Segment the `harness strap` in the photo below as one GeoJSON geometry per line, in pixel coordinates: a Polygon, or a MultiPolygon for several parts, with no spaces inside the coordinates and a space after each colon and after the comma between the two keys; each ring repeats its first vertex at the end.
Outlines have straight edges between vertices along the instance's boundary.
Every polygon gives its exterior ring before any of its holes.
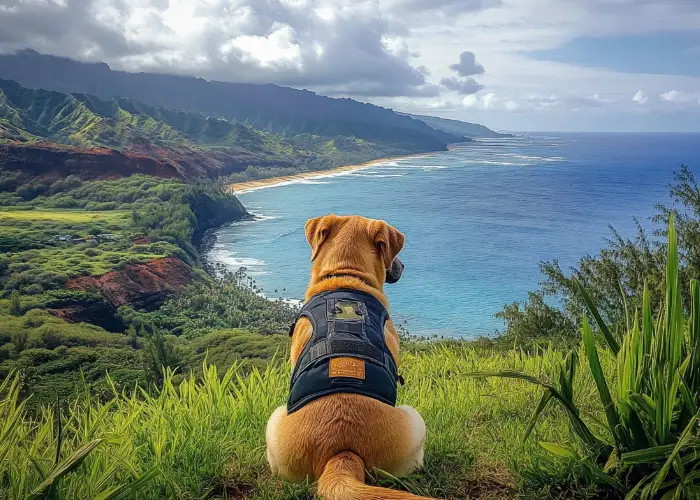
{"type": "Polygon", "coordinates": [[[390,373],[396,373],[396,366],[391,355],[383,352],[370,344],[353,340],[332,338],[319,341],[312,345],[302,356],[297,362],[298,367],[295,371],[294,375],[292,379],[292,384],[315,362],[325,360],[329,355],[336,354],[351,355],[377,364],[384,367],[390,373]]]}

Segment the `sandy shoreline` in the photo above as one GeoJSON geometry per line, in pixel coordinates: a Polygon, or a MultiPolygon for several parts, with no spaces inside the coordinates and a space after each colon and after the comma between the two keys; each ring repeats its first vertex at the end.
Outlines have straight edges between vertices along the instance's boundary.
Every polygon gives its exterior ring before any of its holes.
{"type": "Polygon", "coordinates": [[[287,176],[274,177],[270,178],[241,182],[228,185],[229,192],[236,194],[242,194],[246,192],[272,187],[280,184],[293,182],[304,179],[310,179],[352,172],[376,166],[385,163],[393,161],[429,156],[436,153],[421,153],[423,154],[410,155],[382,158],[359,164],[342,166],[324,170],[305,172],[287,176]]]}

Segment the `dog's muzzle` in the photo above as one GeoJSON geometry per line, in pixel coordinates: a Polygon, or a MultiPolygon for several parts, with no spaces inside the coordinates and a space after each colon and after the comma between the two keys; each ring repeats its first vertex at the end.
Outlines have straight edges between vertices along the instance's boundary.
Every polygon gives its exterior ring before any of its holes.
{"type": "Polygon", "coordinates": [[[404,269],[404,265],[397,256],[393,261],[390,269],[386,271],[386,277],[385,279],[386,283],[392,284],[398,282],[402,275],[404,269]]]}

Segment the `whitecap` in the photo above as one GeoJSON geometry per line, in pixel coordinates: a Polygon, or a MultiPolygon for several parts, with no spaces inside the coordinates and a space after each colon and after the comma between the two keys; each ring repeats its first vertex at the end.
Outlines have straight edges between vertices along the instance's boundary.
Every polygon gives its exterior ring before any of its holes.
{"type": "Polygon", "coordinates": [[[213,259],[224,264],[231,267],[244,267],[248,268],[265,266],[266,262],[262,260],[253,258],[237,257],[230,255],[215,255],[213,259]]]}
{"type": "Polygon", "coordinates": [[[403,177],[407,174],[381,174],[361,173],[357,173],[353,175],[360,177],[375,178],[390,178],[403,177]]]}
{"type": "Polygon", "coordinates": [[[530,163],[512,162],[488,161],[490,160],[482,160],[478,163],[490,165],[505,166],[528,166],[532,165],[530,163]]]}

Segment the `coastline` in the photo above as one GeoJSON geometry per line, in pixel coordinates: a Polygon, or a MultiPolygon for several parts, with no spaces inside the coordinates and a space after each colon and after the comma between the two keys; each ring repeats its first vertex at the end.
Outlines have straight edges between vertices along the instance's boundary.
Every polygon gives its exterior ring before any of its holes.
{"type": "Polygon", "coordinates": [[[440,151],[381,158],[362,163],[350,165],[341,166],[323,170],[304,172],[287,176],[279,176],[236,183],[227,185],[228,192],[235,195],[239,195],[252,191],[271,187],[285,183],[292,183],[299,180],[310,179],[335,175],[340,175],[380,165],[388,162],[413,158],[417,158],[434,155],[440,151]]]}

